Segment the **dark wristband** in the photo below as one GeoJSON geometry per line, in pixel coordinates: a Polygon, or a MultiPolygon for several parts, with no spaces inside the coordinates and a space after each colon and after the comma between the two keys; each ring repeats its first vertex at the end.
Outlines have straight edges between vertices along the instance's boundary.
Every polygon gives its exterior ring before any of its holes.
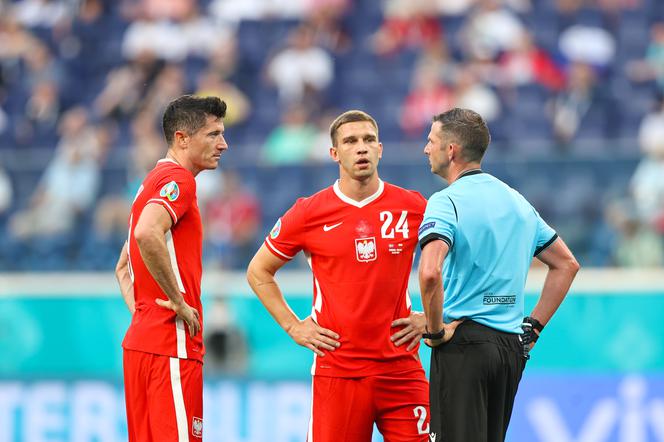
{"type": "Polygon", "coordinates": [[[439,340],[444,338],[445,334],[445,330],[444,328],[439,331],[440,332],[432,333],[423,333],[422,336],[424,339],[435,340],[439,340]]]}

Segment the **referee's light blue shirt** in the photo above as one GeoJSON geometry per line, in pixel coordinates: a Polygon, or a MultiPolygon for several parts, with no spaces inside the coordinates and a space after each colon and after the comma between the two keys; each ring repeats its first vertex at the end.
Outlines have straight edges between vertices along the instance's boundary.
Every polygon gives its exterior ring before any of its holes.
{"type": "Polygon", "coordinates": [[[461,318],[467,318],[501,331],[512,333],[522,333],[521,325],[524,314],[524,286],[532,258],[554,242],[557,236],[554,230],[543,221],[537,212],[521,194],[493,176],[477,169],[465,173],[448,187],[432,195],[428,201],[423,221],[419,230],[419,241],[422,248],[431,241],[442,240],[449,244],[450,250],[444,262],[443,271],[444,293],[443,312],[445,324],[461,318]]]}

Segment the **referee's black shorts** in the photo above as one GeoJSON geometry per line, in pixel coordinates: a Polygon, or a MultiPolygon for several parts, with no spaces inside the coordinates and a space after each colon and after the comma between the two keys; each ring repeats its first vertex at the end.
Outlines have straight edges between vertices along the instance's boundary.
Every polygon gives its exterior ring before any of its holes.
{"type": "Polygon", "coordinates": [[[473,321],[467,320],[458,326],[450,342],[432,349],[430,380],[431,438],[437,442],[500,442],[504,441],[513,406],[514,400],[526,361],[524,357],[518,335],[501,332],[473,321]]]}

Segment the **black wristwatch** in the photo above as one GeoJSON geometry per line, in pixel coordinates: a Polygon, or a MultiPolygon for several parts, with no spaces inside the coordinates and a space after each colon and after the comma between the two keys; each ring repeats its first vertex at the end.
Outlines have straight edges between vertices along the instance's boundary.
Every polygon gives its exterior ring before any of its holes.
{"type": "Polygon", "coordinates": [[[532,328],[538,331],[538,333],[541,333],[544,327],[537,319],[529,316],[526,316],[522,322],[530,324],[532,328]]]}
{"type": "Polygon", "coordinates": [[[439,331],[440,332],[432,333],[427,332],[422,334],[423,339],[436,340],[440,340],[444,338],[445,334],[445,330],[444,328],[439,331]]]}

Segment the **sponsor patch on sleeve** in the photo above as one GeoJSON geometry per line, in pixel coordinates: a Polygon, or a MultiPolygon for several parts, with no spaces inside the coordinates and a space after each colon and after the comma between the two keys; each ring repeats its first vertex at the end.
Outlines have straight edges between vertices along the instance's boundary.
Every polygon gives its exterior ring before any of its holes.
{"type": "Polygon", "coordinates": [[[435,227],[435,221],[433,221],[421,225],[418,231],[418,235],[420,235],[427,230],[432,228],[435,227]]]}
{"type": "Polygon", "coordinates": [[[273,239],[277,238],[280,232],[281,228],[281,218],[279,218],[270,232],[270,237],[273,239]]]}
{"type": "Polygon", "coordinates": [[[172,202],[176,200],[179,196],[179,189],[178,185],[175,181],[171,181],[162,187],[160,191],[160,196],[166,198],[172,202]]]}

